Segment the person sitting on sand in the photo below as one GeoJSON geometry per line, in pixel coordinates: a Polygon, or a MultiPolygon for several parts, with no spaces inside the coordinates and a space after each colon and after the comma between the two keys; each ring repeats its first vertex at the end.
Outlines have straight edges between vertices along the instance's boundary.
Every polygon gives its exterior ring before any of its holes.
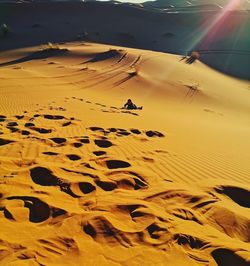
{"type": "Polygon", "coordinates": [[[124,109],[132,110],[133,109],[142,109],[142,107],[138,107],[133,103],[131,99],[128,99],[124,106],[124,109]]]}

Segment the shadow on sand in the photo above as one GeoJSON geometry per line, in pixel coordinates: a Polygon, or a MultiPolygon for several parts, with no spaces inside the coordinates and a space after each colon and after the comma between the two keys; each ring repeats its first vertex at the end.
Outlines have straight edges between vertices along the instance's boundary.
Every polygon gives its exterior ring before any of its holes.
{"type": "Polygon", "coordinates": [[[100,53],[96,55],[91,59],[84,62],[85,63],[93,63],[106,60],[109,59],[111,59],[115,57],[121,56],[121,51],[119,51],[115,49],[111,49],[111,50],[100,53]]]}
{"type": "Polygon", "coordinates": [[[57,56],[64,54],[69,50],[65,49],[56,49],[52,48],[54,49],[49,49],[38,51],[24,57],[14,60],[6,62],[0,64],[0,67],[10,66],[13,65],[30,61],[34,60],[45,59],[50,57],[57,56]]]}

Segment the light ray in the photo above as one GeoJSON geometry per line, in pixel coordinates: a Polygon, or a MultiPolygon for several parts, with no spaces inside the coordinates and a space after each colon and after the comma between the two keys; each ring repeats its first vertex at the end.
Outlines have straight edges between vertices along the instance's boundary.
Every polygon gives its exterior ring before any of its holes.
{"type": "MultiPolygon", "coordinates": [[[[230,1],[215,18],[211,24],[210,25],[206,25],[205,29],[202,30],[199,35],[191,44],[188,50],[190,51],[194,50],[197,45],[205,41],[209,42],[213,41],[213,39],[218,31],[222,29],[220,28],[224,25],[223,24],[229,15],[231,11],[236,10],[236,8],[240,5],[241,1],[242,0],[230,0],[230,1]]],[[[203,24],[202,28],[204,26],[203,24]]]]}

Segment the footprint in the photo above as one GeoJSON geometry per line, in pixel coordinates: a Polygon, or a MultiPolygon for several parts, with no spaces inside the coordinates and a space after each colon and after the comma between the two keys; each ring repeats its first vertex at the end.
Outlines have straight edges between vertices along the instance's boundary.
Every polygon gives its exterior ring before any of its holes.
{"type": "MultiPolygon", "coordinates": [[[[135,245],[134,241],[131,240],[134,239],[130,236],[134,233],[128,233],[121,229],[121,226],[117,226],[117,223],[115,222],[110,218],[106,218],[106,216],[100,214],[93,217],[93,216],[84,222],[82,229],[85,234],[90,236],[92,238],[97,242],[100,242],[106,245],[122,246],[128,248],[135,245]]],[[[138,233],[136,234],[140,234],[142,240],[142,234],[138,233]]]]}
{"type": "Polygon", "coordinates": [[[83,230],[85,233],[93,238],[95,238],[97,234],[96,230],[95,229],[90,223],[86,223],[83,227],[83,230]]]}
{"type": "Polygon", "coordinates": [[[135,188],[135,182],[133,178],[127,177],[125,176],[123,177],[119,180],[116,181],[117,183],[118,188],[128,190],[134,190],[135,188]]]}
{"type": "Polygon", "coordinates": [[[26,122],[24,126],[27,127],[34,127],[36,125],[34,123],[28,122],[27,123],[26,122]]]}
{"type": "Polygon", "coordinates": [[[82,165],[90,169],[95,170],[97,170],[88,163],[83,163],[80,165],[82,165]]]}
{"type": "MultiPolygon", "coordinates": [[[[200,249],[207,245],[208,243],[196,237],[190,236],[192,235],[182,234],[175,234],[173,238],[174,238],[179,245],[183,246],[187,246],[193,249],[200,249]]],[[[236,263],[235,265],[237,265],[236,263]]]]}
{"type": "Polygon", "coordinates": [[[134,134],[141,134],[141,132],[137,129],[130,129],[130,131],[134,134]]]}
{"type": "Polygon", "coordinates": [[[58,115],[52,115],[46,114],[45,113],[44,118],[52,120],[60,120],[66,118],[64,116],[58,115]]]}
{"type": "Polygon", "coordinates": [[[88,182],[80,182],[79,184],[79,188],[84,194],[88,194],[96,190],[96,187],[90,183],[88,182]]]}
{"type": "Polygon", "coordinates": [[[102,107],[106,107],[108,106],[98,103],[94,103],[97,105],[102,107]]]}
{"type": "Polygon", "coordinates": [[[214,111],[209,109],[205,109],[207,108],[203,109],[203,111],[211,113],[214,113],[214,111]]]}
{"type": "Polygon", "coordinates": [[[0,122],[4,122],[5,121],[7,117],[3,115],[0,115],[0,122]]]}
{"type": "Polygon", "coordinates": [[[147,227],[147,230],[151,238],[155,239],[159,239],[161,236],[166,234],[167,233],[167,229],[165,228],[160,227],[160,226],[155,223],[153,223],[147,227]]]}
{"type": "Polygon", "coordinates": [[[108,131],[111,132],[117,132],[117,129],[115,128],[108,128],[108,131]]]}
{"type": "Polygon", "coordinates": [[[71,121],[70,121],[63,123],[62,126],[65,127],[70,125],[71,123],[72,125],[71,121]]]}
{"type": "Polygon", "coordinates": [[[149,130],[151,131],[146,131],[145,134],[149,137],[164,137],[164,134],[161,133],[157,131],[155,131],[149,130]]]}
{"type": "Polygon", "coordinates": [[[68,154],[70,155],[66,155],[70,160],[75,161],[79,160],[82,158],[80,156],[73,154],[68,154]]]}
{"type": "Polygon", "coordinates": [[[30,132],[26,130],[21,130],[21,134],[24,135],[30,135],[30,132]]]}
{"type": "Polygon", "coordinates": [[[61,180],[57,177],[52,174],[52,171],[48,170],[47,168],[41,167],[36,167],[32,169],[31,168],[30,173],[31,177],[34,183],[44,186],[59,186],[61,182],[61,180]]]}
{"type": "Polygon", "coordinates": [[[72,144],[75,148],[78,148],[82,146],[84,144],[77,142],[76,142],[72,144]]]}
{"type": "Polygon", "coordinates": [[[0,146],[6,145],[10,143],[14,142],[16,141],[8,140],[0,138],[0,146]]]}
{"type": "Polygon", "coordinates": [[[61,144],[66,142],[67,140],[64,138],[50,138],[52,141],[58,144],[61,144]]]}
{"type": "MultiPolygon", "coordinates": [[[[19,120],[24,118],[24,115],[16,115],[15,117],[19,120]]],[[[0,116],[0,118],[1,118],[1,117],[0,116]]]]}
{"type": "Polygon", "coordinates": [[[108,172],[107,175],[111,180],[115,181],[118,187],[119,188],[129,190],[133,190],[144,189],[148,187],[148,185],[145,179],[141,176],[135,172],[131,171],[123,170],[114,170],[116,171],[108,172]]]}
{"type": "Polygon", "coordinates": [[[161,153],[168,154],[170,152],[163,150],[162,150],[158,149],[160,150],[155,150],[156,153],[161,153]]]}
{"type": "Polygon", "coordinates": [[[226,195],[239,205],[243,207],[250,208],[250,191],[247,190],[239,187],[229,186],[222,186],[221,188],[217,188],[215,189],[218,193],[226,195]]]}
{"type": "Polygon", "coordinates": [[[13,133],[14,133],[18,131],[19,131],[19,129],[15,127],[6,127],[13,133]]]}
{"type": "Polygon", "coordinates": [[[127,136],[131,134],[130,132],[124,131],[119,131],[115,134],[118,136],[127,136]]]}
{"type": "Polygon", "coordinates": [[[101,156],[106,154],[106,152],[104,151],[94,151],[93,154],[97,156],[101,156]]]}
{"type": "Polygon", "coordinates": [[[89,128],[90,130],[95,132],[96,131],[104,132],[104,129],[100,127],[91,127],[89,128]]]}
{"type": "Polygon", "coordinates": [[[95,143],[98,147],[103,148],[107,148],[113,146],[112,142],[111,142],[107,140],[94,140],[95,143]]]}
{"type": "Polygon", "coordinates": [[[43,154],[51,156],[55,156],[59,154],[58,153],[52,152],[43,152],[43,154]]]}
{"type": "Polygon", "coordinates": [[[152,158],[143,156],[142,159],[144,162],[148,162],[153,163],[155,160],[152,158]]]}
{"type": "Polygon", "coordinates": [[[90,142],[88,138],[88,137],[80,139],[79,140],[80,142],[85,144],[89,144],[90,142]]]}
{"type": "Polygon", "coordinates": [[[248,262],[231,250],[223,248],[219,248],[215,250],[211,253],[218,266],[249,266],[249,260],[248,262]]]}
{"type": "Polygon", "coordinates": [[[109,160],[105,162],[107,163],[106,164],[109,169],[125,168],[132,166],[128,163],[128,162],[120,160],[109,160]]]}
{"type": "Polygon", "coordinates": [[[30,127],[31,129],[40,133],[41,134],[47,134],[52,132],[52,130],[50,129],[41,128],[35,127],[30,127]]]}
{"type": "Polygon", "coordinates": [[[60,190],[65,193],[73,197],[74,198],[80,198],[71,191],[70,187],[70,183],[67,182],[60,178],[59,178],[52,173],[53,172],[48,169],[43,167],[36,167],[30,170],[30,175],[32,179],[33,182],[42,186],[56,186],[60,187],[60,190]]]}
{"type": "Polygon", "coordinates": [[[16,122],[9,122],[7,125],[7,127],[11,127],[18,126],[18,123],[16,122]]]}
{"type": "Polygon", "coordinates": [[[10,197],[7,197],[7,200],[23,200],[24,202],[24,207],[28,208],[30,212],[29,213],[29,220],[34,223],[38,223],[42,222],[46,220],[50,217],[50,209],[49,205],[39,199],[34,197],[22,196],[14,196],[10,197]]]}
{"type": "Polygon", "coordinates": [[[117,186],[115,182],[107,181],[96,180],[95,182],[97,185],[98,186],[104,190],[105,191],[111,191],[117,188],[117,186]]]}

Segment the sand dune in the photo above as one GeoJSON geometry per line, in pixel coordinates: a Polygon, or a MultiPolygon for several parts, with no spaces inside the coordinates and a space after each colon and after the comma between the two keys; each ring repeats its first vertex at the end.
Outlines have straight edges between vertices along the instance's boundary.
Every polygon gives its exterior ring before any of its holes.
{"type": "Polygon", "coordinates": [[[249,219],[250,195],[249,136],[250,86],[248,82],[231,78],[213,70],[197,60],[189,64],[190,60],[180,56],[128,48],[89,43],[75,42],[46,47],[29,47],[1,53],[0,71],[1,75],[0,121],[1,225],[1,265],[173,265],[246,266],[250,264],[250,241],[249,219]],[[127,98],[132,98],[143,110],[125,110],[121,108],[127,98]]]}
{"type": "MultiPolygon", "coordinates": [[[[102,2],[85,2],[76,1],[56,2],[50,1],[27,3],[1,3],[1,21],[8,24],[11,30],[11,35],[7,38],[1,39],[0,50],[5,50],[35,45],[48,42],[68,42],[80,40],[117,45],[177,54],[186,55],[195,50],[199,51],[201,61],[218,70],[242,79],[249,80],[250,45],[249,32],[250,22],[247,1],[240,1],[224,11],[221,7],[227,7],[228,1],[189,1],[191,5],[185,1],[168,1],[171,5],[176,2],[175,6],[165,10],[142,6],[123,3],[119,4],[102,2]]],[[[159,4],[154,1],[155,6],[159,4]]]]}

